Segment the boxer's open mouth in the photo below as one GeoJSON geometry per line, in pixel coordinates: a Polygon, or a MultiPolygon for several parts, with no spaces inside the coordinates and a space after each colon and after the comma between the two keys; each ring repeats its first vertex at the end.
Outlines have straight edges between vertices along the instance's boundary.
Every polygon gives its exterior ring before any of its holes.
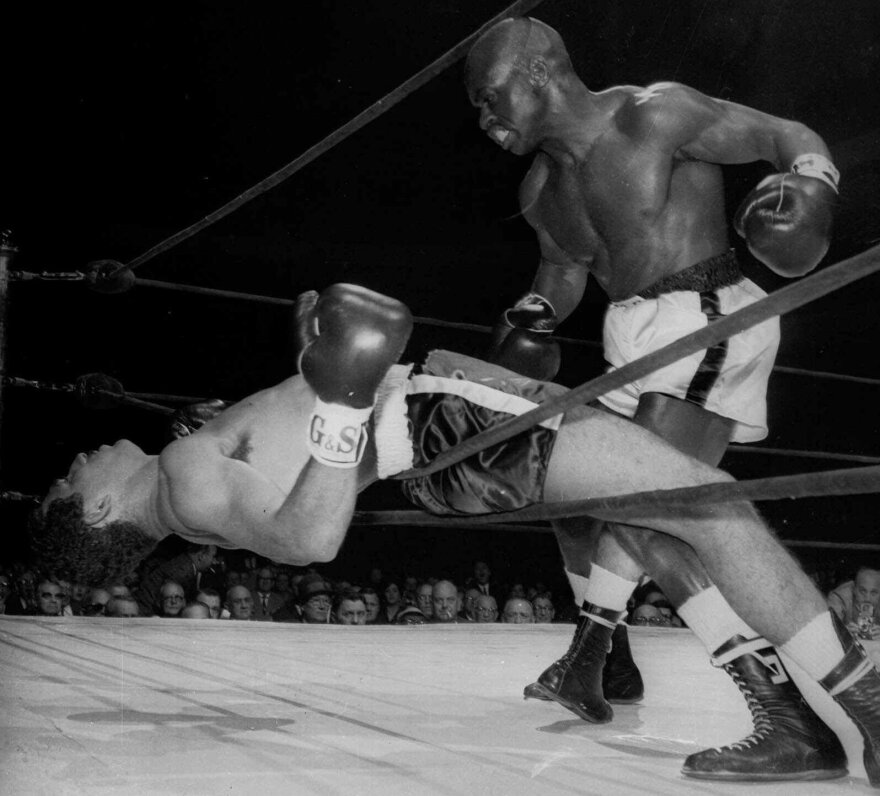
{"type": "Polygon", "coordinates": [[[498,144],[503,146],[510,135],[511,131],[498,125],[492,125],[487,132],[490,138],[498,144]]]}

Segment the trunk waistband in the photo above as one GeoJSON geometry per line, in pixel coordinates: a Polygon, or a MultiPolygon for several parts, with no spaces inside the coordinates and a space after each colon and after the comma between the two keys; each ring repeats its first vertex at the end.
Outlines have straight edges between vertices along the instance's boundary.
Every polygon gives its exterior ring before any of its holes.
{"type": "Polygon", "coordinates": [[[637,294],[642,299],[654,299],[664,294],[679,291],[702,292],[736,284],[744,278],[735,254],[732,249],[724,253],[699,262],[683,270],[662,278],[637,294]]]}

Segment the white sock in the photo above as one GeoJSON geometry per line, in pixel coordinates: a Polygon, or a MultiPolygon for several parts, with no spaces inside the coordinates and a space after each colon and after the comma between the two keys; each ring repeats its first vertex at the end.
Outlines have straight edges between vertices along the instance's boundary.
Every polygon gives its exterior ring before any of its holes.
{"type": "Polygon", "coordinates": [[[593,563],[591,570],[588,586],[584,595],[584,602],[614,611],[625,611],[628,600],[637,585],[637,581],[629,581],[593,563]]]}
{"type": "Polygon", "coordinates": [[[687,599],[677,610],[678,614],[693,631],[710,655],[731,638],[739,634],[747,639],[757,638],[759,634],[753,630],[734,612],[717,587],[711,586],[687,599]]]}
{"type": "Polygon", "coordinates": [[[565,573],[568,579],[573,592],[575,605],[580,608],[584,601],[589,581],[587,577],[581,576],[566,569],[565,573]]]}
{"type": "Polygon", "coordinates": [[[779,648],[812,677],[820,680],[839,664],[844,656],[844,650],[838,638],[829,612],[825,611],[813,619],[784,644],[779,648]]]}

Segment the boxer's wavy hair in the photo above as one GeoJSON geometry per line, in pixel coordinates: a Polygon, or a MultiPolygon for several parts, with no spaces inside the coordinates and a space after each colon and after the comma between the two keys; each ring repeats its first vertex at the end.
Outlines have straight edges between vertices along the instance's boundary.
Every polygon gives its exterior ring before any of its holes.
{"type": "Polygon", "coordinates": [[[53,500],[44,512],[40,507],[31,512],[28,521],[28,530],[31,552],[35,561],[43,570],[51,572],[66,571],[75,581],[93,585],[124,580],[136,570],[138,563],[155,548],[158,541],[148,536],[137,524],[121,520],[117,520],[99,528],[87,525],[84,520],[82,495],[78,494],[53,500]]]}

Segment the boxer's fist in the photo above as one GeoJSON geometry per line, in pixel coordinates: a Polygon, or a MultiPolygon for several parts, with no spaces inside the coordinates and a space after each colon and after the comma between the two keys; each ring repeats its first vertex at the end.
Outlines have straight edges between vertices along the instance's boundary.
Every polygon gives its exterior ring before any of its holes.
{"type": "Polygon", "coordinates": [[[795,174],[775,174],[766,178],[745,198],[734,219],[735,230],[745,239],[752,254],[774,272],[787,277],[801,276],[816,267],[828,250],[836,195],[832,187],[821,179],[795,174]]]}
{"type": "Polygon", "coordinates": [[[505,311],[496,327],[488,359],[492,362],[529,378],[548,381],[556,377],[561,363],[561,354],[558,342],[551,335],[558,322],[554,308],[548,300],[538,294],[530,293],[522,298],[511,308],[505,311]]]}
{"type": "Polygon", "coordinates": [[[317,395],[316,405],[309,424],[309,449],[314,457],[331,466],[354,467],[360,460],[366,440],[366,423],[370,416],[378,387],[390,367],[397,362],[407,343],[412,327],[412,317],[407,307],[399,301],[355,285],[335,284],[324,291],[316,298],[309,296],[297,302],[296,311],[299,337],[303,345],[299,360],[300,373],[317,395]]]}

